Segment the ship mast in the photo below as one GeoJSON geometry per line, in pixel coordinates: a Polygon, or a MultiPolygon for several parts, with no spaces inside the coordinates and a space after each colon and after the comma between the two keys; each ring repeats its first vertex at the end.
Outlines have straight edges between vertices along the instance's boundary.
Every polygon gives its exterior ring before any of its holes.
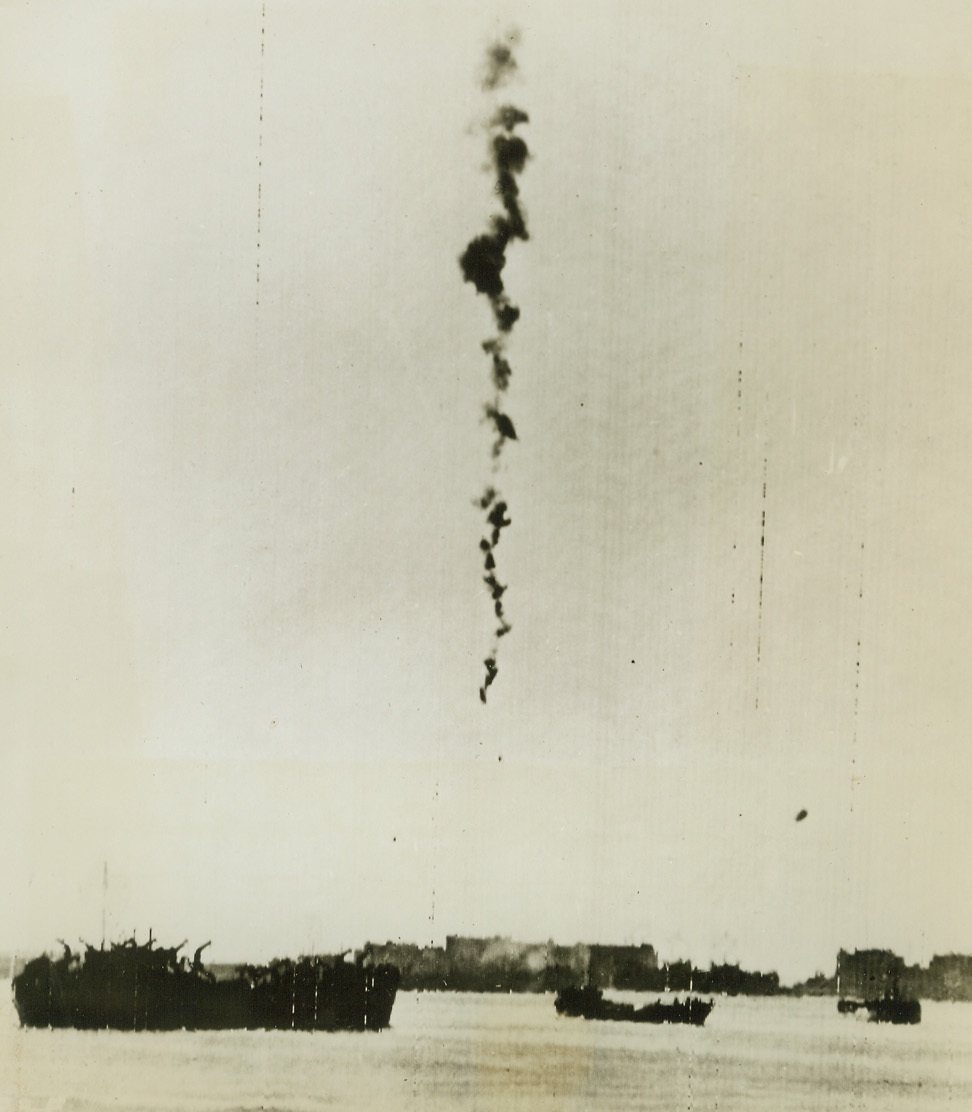
{"type": "Polygon", "coordinates": [[[101,949],[104,950],[106,938],[106,911],[107,897],[108,877],[107,860],[105,860],[103,866],[103,887],[102,916],[101,949]]]}

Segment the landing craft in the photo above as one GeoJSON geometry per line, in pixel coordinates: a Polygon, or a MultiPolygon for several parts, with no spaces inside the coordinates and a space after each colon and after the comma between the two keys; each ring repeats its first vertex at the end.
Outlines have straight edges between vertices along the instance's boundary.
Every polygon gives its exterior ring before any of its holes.
{"type": "Polygon", "coordinates": [[[177,955],[181,947],[155,947],[151,939],[141,946],[133,939],[106,949],[85,944],[85,954],[75,953],[64,943],[64,955],[54,960],[46,955],[33,959],[13,980],[14,1001],[22,1025],[32,1027],[139,1030],[288,1029],[311,1030],[380,1030],[388,1026],[400,978],[396,966],[372,963],[360,954],[353,963],[344,960],[346,955],[277,960],[266,966],[238,966],[231,976],[223,979],[204,967],[201,956],[208,943],[197,948],[191,964],[177,955]]]}

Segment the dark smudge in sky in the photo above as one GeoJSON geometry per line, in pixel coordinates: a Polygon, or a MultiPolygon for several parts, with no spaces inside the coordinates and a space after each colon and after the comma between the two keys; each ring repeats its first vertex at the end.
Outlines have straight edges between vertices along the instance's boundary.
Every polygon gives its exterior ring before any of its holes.
{"type": "Polygon", "coordinates": [[[485,73],[482,82],[484,90],[494,90],[504,83],[517,69],[517,64],[513,55],[512,47],[518,43],[519,37],[517,32],[513,31],[507,35],[507,42],[497,41],[488,48],[487,52],[485,73]]]}
{"type": "MultiPolygon", "coordinates": [[[[505,353],[505,341],[520,316],[520,309],[509,301],[501,275],[506,263],[506,249],[512,239],[528,240],[526,221],[520,204],[517,177],[522,171],[530,154],[526,143],[515,131],[518,125],[528,123],[528,114],[513,105],[503,105],[496,110],[489,121],[490,162],[495,173],[495,190],[504,212],[490,216],[488,230],[472,239],[459,259],[463,278],[489,299],[497,333],[482,343],[483,350],[490,358],[494,397],[485,407],[485,416],[496,432],[492,450],[495,470],[506,441],[517,440],[514,422],[501,406],[502,396],[508,389],[512,370],[505,353]]],[[[489,590],[497,623],[492,650],[484,661],[485,676],[479,692],[483,704],[498,672],[497,656],[499,640],[512,629],[504,613],[502,597],[508,587],[497,579],[495,552],[503,529],[511,524],[507,504],[493,486],[488,486],[476,503],[485,515],[489,533],[479,541],[485,569],[484,582],[489,590]]],[[[490,91],[499,88],[518,68],[511,48],[519,40],[515,32],[488,48],[483,88],[490,91]]]]}

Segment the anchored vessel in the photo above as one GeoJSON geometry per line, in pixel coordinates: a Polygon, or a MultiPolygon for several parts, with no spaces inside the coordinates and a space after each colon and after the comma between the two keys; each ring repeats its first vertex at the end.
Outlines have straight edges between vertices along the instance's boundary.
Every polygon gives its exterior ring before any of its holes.
{"type": "Polygon", "coordinates": [[[668,1023],[687,1024],[702,1026],[714,1006],[713,1001],[694,997],[668,1002],[659,1001],[647,1004],[639,1008],[632,1004],[604,999],[602,991],[593,985],[583,987],[565,988],[555,997],[555,1006],[558,1013],[592,1019],[659,1024],[668,1023]]]}
{"type": "Polygon", "coordinates": [[[868,1020],[872,1022],[889,1022],[893,1024],[918,1024],[921,1020],[921,1006],[918,1000],[900,996],[896,991],[891,991],[879,998],[861,1000],[842,998],[838,999],[837,1010],[843,1014],[856,1012],[861,1009],[866,1009],[868,1013],[868,1020]]]}
{"type": "Polygon", "coordinates": [[[220,978],[204,967],[200,956],[209,943],[198,948],[191,963],[177,955],[184,944],[170,948],[156,947],[151,939],[140,945],[134,940],[99,948],[86,944],[84,953],[75,953],[62,941],[64,953],[56,960],[46,955],[33,959],[13,980],[14,999],[22,1026],[36,1027],[108,1028],[130,1030],[222,1029],[379,1030],[388,1026],[399,982],[399,969],[387,964],[371,965],[361,958],[347,962],[346,955],[277,960],[265,966],[238,965],[229,977],[220,978]]]}
{"type": "Polygon", "coordinates": [[[842,950],[838,952],[837,975],[838,1012],[845,1014],[866,1010],[869,1021],[897,1024],[918,1024],[921,1020],[921,1006],[919,1001],[903,993],[901,987],[904,965],[901,958],[887,950],[857,950],[852,954],[842,950]]]}

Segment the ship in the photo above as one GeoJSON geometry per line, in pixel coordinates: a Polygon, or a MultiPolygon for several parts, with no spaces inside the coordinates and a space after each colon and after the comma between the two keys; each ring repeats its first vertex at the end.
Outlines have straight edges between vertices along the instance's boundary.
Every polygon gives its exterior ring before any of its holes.
{"type": "Polygon", "coordinates": [[[868,1020],[872,1022],[888,1022],[894,1024],[916,1024],[921,1022],[921,1003],[916,999],[902,996],[893,988],[881,997],[862,1000],[840,997],[837,1004],[838,1011],[842,1014],[852,1014],[860,1010],[867,1010],[868,1020]]]}
{"type": "Polygon", "coordinates": [[[714,1005],[713,999],[706,1000],[693,996],[668,1002],[657,1001],[638,1007],[630,1003],[605,999],[602,990],[592,985],[581,987],[567,987],[560,991],[554,1001],[557,1012],[563,1015],[588,1019],[658,1024],[688,1024],[696,1026],[703,1026],[714,1005]]]}
{"type": "Polygon", "coordinates": [[[891,951],[879,950],[858,950],[851,954],[841,949],[838,954],[836,978],[838,999],[837,1009],[840,1014],[852,1014],[866,1010],[868,1021],[898,1024],[918,1024],[921,1020],[921,1006],[919,1001],[902,993],[901,988],[903,960],[891,951]]]}
{"type": "Polygon", "coordinates": [[[265,965],[238,965],[221,977],[205,966],[201,957],[209,942],[197,948],[191,961],[178,953],[186,943],[173,947],[159,947],[149,936],[149,942],[138,944],[134,939],[99,947],[84,943],[84,952],[75,952],[62,940],[63,953],[56,958],[45,954],[31,960],[13,979],[13,995],[21,1026],[34,1027],[149,1031],[251,1029],[322,1031],[379,1031],[389,1026],[400,977],[398,968],[390,964],[373,964],[361,955],[350,961],[347,954],[280,959],[265,965]]]}

